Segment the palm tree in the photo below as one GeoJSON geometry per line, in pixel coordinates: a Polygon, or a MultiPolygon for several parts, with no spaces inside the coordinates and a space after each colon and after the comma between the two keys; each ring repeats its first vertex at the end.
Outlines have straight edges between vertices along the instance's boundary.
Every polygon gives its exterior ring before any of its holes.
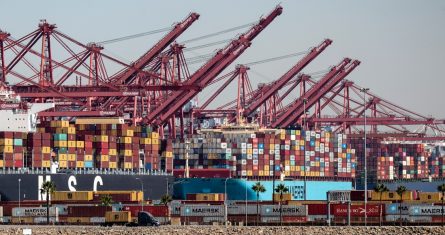
{"type": "Polygon", "coordinates": [[[397,187],[396,191],[397,193],[400,197],[399,209],[400,217],[400,225],[402,225],[402,204],[401,206],[403,199],[403,192],[404,194],[407,190],[408,189],[404,186],[402,185],[398,187],[397,187]]]}
{"type": "Polygon", "coordinates": [[[288,192],[289,191],[287,187],[283,184],[279,184],[275,189],[275,192],[280,194],[280,225],[282,225],[282,208],[283,194],[288,192]]]}
{"type": "MultiPolygon", "coordinates": [[[[380,183],[379,184],[378,183],[374,189],[375,192],[380,194],[379,200],[380,208],[379,224],[381,227],[382,223],[382,195],[384,192],[388,192],[389,190],[386,186],[380,183]]],[[[365,192],[365,197],[367,196],[367,192],[365,192]]]]}
{"type": "Polygon", "coordinates": [[[252,186],[252,189],[255,193],[256,191],[257,197],[257,209],[256,207],[257,216],[256,221],[258,226],[259,216],[259,195],[260,193],[264,193],[266,190],[264,186],[265,185],[263,185],[259,182],[256,183],[256,184],[252,186]]]}
{"type": "Polygon", "coordinates": [[[46,198],[47,218],[47,224],[49,224],[50,220],[49,221],[49,216],[50,198],[50,194],[53,194],[56,190],[56,186],[54,182],[50,181],[46,181],[42,184],[42,188],[40,190],[41,194],[46,194],[46,198]]]}
{"type": "Polygon", "coordinates": [[[442,184],[438,186],[437,190],[440,192],[441,192],[442,210],[441,208],[442,218],[442,226],[444,226],[444,200],[445,188],[445,184],[442,184]]]}
{"type": "Polygon", "coordinates": [[[101,206],[111,206],[111,205],[113,202],[112,197],[109,195],[104,195],[100,198],[101,206]]]}
{"type": "Polygon", "coordinates": [[[167,195],[163,195],[161,198],[161,203],[165,205],[166,206],[172,201],[172,197],[170,195],[166,194],[167,195]]]}

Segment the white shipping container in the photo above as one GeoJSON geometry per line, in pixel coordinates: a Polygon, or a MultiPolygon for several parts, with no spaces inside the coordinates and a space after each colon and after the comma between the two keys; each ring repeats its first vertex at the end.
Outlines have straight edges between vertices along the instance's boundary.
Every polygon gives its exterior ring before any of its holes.
{"type": "Polygon", "coordinates": [[[0,218],[4,217],[3,216],[3,208],[4,207],[0,206],[0,218]]]}
{"type": "Polygon", "coordinates": [[[181,205],[181,216],[196,216],[215,217],[224,217],[224,205],[183,205],[185,204],[181,205]]]}
{"type": "MultiPolygon", "coordinates": [[[[423,216],[427,215],[432,216],[441,216],[442,214],[442,207],[440,206],[414,205],[416,206],[410,206],[409,209],[409,215],[418,216],[423,216]]],[[[445,215],[445,210],[444,213],[445,215]]]]}
{"type": "MultiPolygon", "coordinates": [[[[46,216],[47,214],[47,208],[45,207],[19,207],[21,208],[16,207],[12,209],[12,216],[15,217],[21,216],[22,217],[33,217],[46,216]]],[[[58,211],[56,207],[50,207],[49,214],[49,216],[56,216],[58,215],[58,211]]]]}
{"type": "MultiPolygon", "coordinates": [[[[245,215],[246,213],[246,205],[240,204],[233,204],[235,205],[231,205],[227,206],[227,211],[228,215],[245,215]]],[[[247,214],[250,215],[256,215],[257,213],[257,206],[255,205],[248,204],[247,207],[247,214]]],[[[261,205],[259,205],[258,209],[258,213],[262,212],[261,211],[261,205]]]]}
{"type": "MultiPolygon", "coordinates": [[[[305,205],[301,206],[291,205],[282,205],[282,215],[285,216],[306,216],[307,214],[306,206],[305,205]]],[[[279,216],[280,214],[280,206],[278,205],[261,205],[261,216],[279,216]]]]}

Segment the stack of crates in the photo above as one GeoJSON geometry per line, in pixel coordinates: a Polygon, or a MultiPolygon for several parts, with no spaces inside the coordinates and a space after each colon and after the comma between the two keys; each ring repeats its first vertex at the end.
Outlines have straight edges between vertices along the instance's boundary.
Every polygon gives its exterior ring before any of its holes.
{"type": "Polygon", "coordinates": [[[67,142],[67,134],[63,133],[57,133],[53,134],[53,145],[52,145],[55,156],[56,162],[57,160],[59,164],[59,168],[68,168],[68,161],[67,142]]]}
{"type": "Polygon", "coordinates": [[[28,163],[28,167],[37,168],[49,168],[51,164],[51,135],[48,133],[40,133],[29,133],[27,139],[28,157],[27,155],[28,163]]]}
{"type": "Polygon", "coordinates": [[[109,168],[109,136],[107,135],[95,135],[94,138],[93,146],[94,150],[94,154],[95,164],[96,168],[100,168],[105,169],[109,168]]]}
{"type": "MultiPolygon", "coordinates": [[[[120,168],[123,169],[130,170],[134,168],[133,165],[134,162],[133,157],[134,156],[133,149],[133,145],[138,144],[140,143],[138,142],[134,144],[133,143],[133,137],[132,139],[134,132],[128,126],[123,124],[124,125],[118,125],[118,134],[119,138],[118,142],[119,156],[120,168]]],[[[136,153],[138,154],[138,150],[136,153]]]]}
{"type": "Polygon", "coordinates": [[[14,165],[14,156],[13,154],[14,150],[13,143],[14,133],[12,132],[0,132],[0,167],[13,167],[14,165]]]}

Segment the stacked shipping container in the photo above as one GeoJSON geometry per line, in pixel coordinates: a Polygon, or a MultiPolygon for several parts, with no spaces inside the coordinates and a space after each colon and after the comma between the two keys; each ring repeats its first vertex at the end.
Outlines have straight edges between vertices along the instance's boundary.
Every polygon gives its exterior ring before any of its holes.
{"type": "MultiPolygon", "coordinates": [[[[323,131],[318,132],[312,131],[290,130],[266,130],[251,132],[223,132],[213,131],[193,136],[190,140],[189,163],[190,169],[229,168],[233,177],[268,177],[272,176],[279,177],[282,173],[289,177],[300,177],[304,176],[317,177],[338,177],[351,178],[355,177],[355,150],[351,148],[346,135],[323,131]]],[[[173,146],[175,161],[174,166],[180,169],[184,168],[186,155],[186,144],[184,140],[176,140],[173,146]]]]}

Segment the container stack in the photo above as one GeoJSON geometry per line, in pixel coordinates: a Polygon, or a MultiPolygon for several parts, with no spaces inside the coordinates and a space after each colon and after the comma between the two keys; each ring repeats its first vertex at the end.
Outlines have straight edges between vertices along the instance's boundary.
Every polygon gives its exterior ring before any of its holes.
{"type": "Polygon", "coordinates": [[[119,132],[120,136],[118,144],[119,144],[118,149],[119,147],[119,155],[120,157],[119,161],[121,165],[120,168],[125,169],[132,169],[133,167],[133,153],[132,146],[133,140],[131,136],[125,136],[130,133],[124,133],[127,132],[120,129],[119,132]],[[122,134],[126,134],[123,137],[122,134]]]}
{"type": "Polygon", "coordinates": [[[14,167],[14,158],[13,151],[14,153],[13,141],[14,133],[12,132],[1,132],[0,135],[0,167],[14,167]]]}
{"type": "Polygon", "coordinates": [[[109,151],[109,147],[108,142],[109,136],[107,135],[95,135],[94,138],[93,146],[95,155],[94,153],[95,164],[97,168],[100,168],[105,169],[109,168],[109,157],[108,155],[109,151]]]}
{"type": "MultiPolygon", "coordinates": [[[[189,168],[203,169],[226,168],[231,169],[231,175],[237,177],[268,177],[273,176],[278,177],[282,174],[289,177],[309,176],[314,177],[338,177],[351,178],[355,177],[355,166],[356,162],[355,153],[345,135],[322,131],[318,132],[312,131],[288,130],[264,130],[252,132],[218,132],[218,131],[195,135],[190,140],[189,168]]],[[[183,140],[176,140],[173,145],[174,163],[175,168],[182,169],[185,164],[185,153],[186,145],[183,140]]]]}
{"type": "Polygon", "coordinates": [[[161,163],[163,166],[162,168],[166,170],[166,172],[171,173],[173,170],[173,144],[171,139],[166,139],[168,140],[163,140],[161,144],[162,154],[161,163]]]}
{"type": "Polygon", "coordinates": [[[377,157],[377,169],[376,173],[377,175],[377,179],[382,180],[393,180],[394,178],[394,157],[390,157],[380,156],[381,157],[377,157]]]}
{"type": "Polygon", "coordinates": [[[49,168],[51,164],[51,135],[48,133],[29,133],[27,139],[27,151],[28,153],[27,158],[28,166],[35,168],[49,168]]]}

